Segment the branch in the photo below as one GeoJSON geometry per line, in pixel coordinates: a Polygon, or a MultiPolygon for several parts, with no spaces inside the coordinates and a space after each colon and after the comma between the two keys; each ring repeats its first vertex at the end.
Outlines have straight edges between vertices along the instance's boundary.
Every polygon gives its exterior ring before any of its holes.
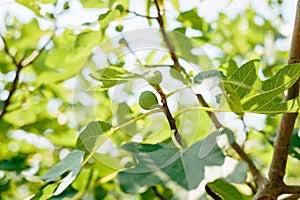
{"type": "Polygon", "coordinates": [[[287,194],[291,194],[291,195],[283,199],[286,200],[298,200],[300,196],[300,186],[285,186],[283,189],[283,193],[287,194]]]}
{"type": "Polygon", "coordinates": [[[15,66],[18,67],[18,65],[20,65],[18,61],[16,60],[15,56],[10,53],[9,50],[8,45],[5,39],[1,34],[0,36],[3,42],[4,46],[4,50],[7,55],[11,58],[15,66]]]}
{"type": "Polygon", "coordinates": [[[4,102],[4,104],[2,110],[0,114],[0,119],[2,119],[5,114],[6,114],[8,110],[7,109],[10,103],[11,99],[17,88],[19,82],[19,78],[21,70],[25,67],[29,65],[35,60],[39,57],[42,52],[54,37],[54,32],[53,32],[49,39],[45,44],[40,50],[34,50],[28,57],[23,60],[22,59],[19,63],[16,59],[15,56],[10,53],[9,50],[7,43],[4,37],[0,35],[4,45],[4,50],[7,55],[11,58],[13,63],[16,67],[17,68],[15,77],[12,84],[10,91],[9,89],[9,94],[7,99],[4,102]]]}
{"type": "Polygon", "coordinates": [[[137,16],[149,19],[156,19],[159,17],[153,17],[140,14],[134,11],[126,10],[126,12],[131,13],[137,16]]]}
{"type": "Polygon", "coordinates": [[[164,41],[169,51],[170,56],[173,61],[173,65],[174,69],[175,69],[179,72],[185,71],[183,67],[179,64],[178,58],[175,53],[175,49],[173,45],[171,43],[169,39],[165,30],[165,27],[163,19],[164,12],[164,8],[162,6],[160,7],[157,0],[153,0],[154,3],[157,10],[158,15],[157,20],[157,21],[159,24],[161,33],[164,41]]]}
{"type": "MultiPolygon", "coordinates": [[[[215,114],[215,113],[208,111],[207,112],[207,113],[211,119],[217,129],[222,128],[223,126],[218,120],[215,114]]],[[[209,106],[201,94],[196,94],[197,97],[199,102],[203,105],[203,106],[208,108],[209,106]]]]}
{"type": "Polygon", "coordinates": [[[11,99],[17,88],[17,86],[19,82],[19,76],[22,69],[22,65],[16,60],[15,56],[10,53],[9,50],[7,43],[5,39],[1,34],[0,36],[3,42],[4,46],[4,50],[7,55],[11,58],[13,63],[16,67],[17,68],[15,77],[12,83],[11,89],[9,90],[9,94],[7,99],[4,102],[4,104],[2,110],[0,114],[0,119],[2,119],[2,118],[7,111],[7,107],[9,106],[10,102],[11,99]]]}
{"type": "Polygon", "coordinates": [[[20,62],[21,66],[24,67],[29,65],[38,58],[45,49],[47,46],[52,40],[55,34],[53,33],[55,32],[52,32],[48,40],[43,46],[42,48],[38,50],[34,50],[29,56],[20,62]]]}
{"type": "MultiPolygon", "coordinates": [[[[274,146],[273,157],[269,172],[270,182],[274,183],[283,182],[283,180],[285,173],[290,143],[294,127],[295,121],[297,117],[298,113],[284,113],[282,116],[274,146]]],[[[300,62],[300,0],[299,0],[297,6],[296,16],[292,41],[290,53],[289,64],[293,63],[300,62]]],[[[286,100],[293,99],[299,95],[299,79],[292,87],[288,89],[286,100]]]]}
{"type": "Polygon", "coordinates": [[[167,103],[166,96],[160,87],[158,86],[156,89],[159,94],[161,98],[161,101],[163,105],[163,109],[164,113],[166,116],[170,126],[171,130],[174,130],[174,136],[179,145],[182,146],[182,144],[181,137],[177,128],[175,119],[173,117],[170,111],[167,103]]]}
{"type": "MultiPolygon", "coordinates": [[[[248,165],[254,180],[260,187],[266,180],[255,165],[254,163],[248,156],[245,152],[238,144],[234,142],[235,143],[231,144],[232,147],[238,154],[248,165]]],[[[214,112],[207,111],[207,113],[210,117],[212,121],[217,129],[222,128],[223,126],[218,120],[214,112]]],[[[201,94],[197,94],[197,97],[200,103],[205,107],[209,107],[209,106],[201,94]]]]}
{"type": "MultiPolygon", "coordinates": [[[[292,192],[295,190],[298,192],[298,187],[288,186],[285,185],[283,179],[285,175],[290,143],[295,123],[298,113],[284,113],[282,116],[277,134],[275,141],[274,146],[273,156],[269,171],[269,182],[265,186],[259,189],[254,199],[265,199],[267,198],[272,199],[276,199],[281,194],[292,192]]],[[[292,41],[288,63],[295,63],[300,62],[300,0],[298,0],[295,22],[292,41]]],[[[299,79],[292,87],[288,89],[287,93],[286,100],[293,99],[299,95],[299,79]]],[[[289,199],[295,199],[293,194],[289,199]]]]}
{"type": "Polygon", "coordinates": [[[300,194],[295,194],[291,195],[287,197],[282,199],[283,200],[298,200],[300,196],[300,194]]]}
{"type": "MultiPolygon", "coordinates": [[[[169,51],[171,57],[174,63],[173,67],[179,72],[185,72],[184,68],[179,64],[178,59],[178,58],[175,53],[175,49],[168,38],[166,33],[165,30],[164,22],[163,20],[164,10],[162,6],[160,7],[157,0],[153,0],[154,3],[156,7],[158,14],[157,20],[159,24],[161,33],[162,33],[163,39],[166,44],[169,51]]],[[[236,143],[235,142],[232,146],[237,152],[242,159],[247,163],[248,163],[250,170],[253,176],[256,183],[258,184],[262,184],[265,179],[252,161],[247,155],[241,147],[236,143]]],[[[207,112],[211,119],[217,129],[222,128],[223,126],[218,120],[216,116],[213,112],[207,111],[207,112]]],[[[201,94],[197,94],[198,101],[205,107],[209,108],[209,106],[201,94]]]]}
{"type": "Polygon", "coordinates": [[[2,107],[2,112],[0,114],[0,119],[2,119],[2,118],[7,112],[7,107],[9,106],[10,102],[11,99],[17,88],[17,86],[19,82],[19,77],[22,67],[19,65],[17,65],[17,67],[16,74],[14,79],[10,90],[9,89],[9,94],[7,99],[4,102],[3,109],[2,107]]]}
{"type": "Polygon", "coordinates": [[[263,185],[266,181],[266,180],[262,175],[258,169],[253,162],[244,151],[235,141],[231,146],[248,165],[254,180],[259,186],[263,185]]]}
{"type": "MultiPolygon", "coordinates": [[[[251,173],[253,176],[254,181],[260,186],[264,183],[266,182],[266,180],[255,165],[254,163],[248,156],[242,148],[238,144],[234,142],[235,143],[231,144],[232,148],[236,151],[241,158],[243,160],[247,163],[251,172],[251,173]]],[[[223,126],[218,120],[215,114],[215,113],[208,111],[207,112],[211,119],[217,129],[222,128],[223,126]]],[[[197,97],[200,103],[205,107],[209,107],[209,106],[203,97],[199,94],[197,94],[197,97]]]]}
{"type": "MultiPolygon", "coordinates": [[[[163,108],[162,108],[165,115],[166,116],[171,129],[172,130],[174,130],[174,137],[178,144],[182,147],[181,137],[178,130],[176,125],[176,121],[173,117],[169,109],[166,98],[168,97],[159,86],[155,88],[159,95],[160,95],[162,104],[163,104],[163,108]]],[[[150,66],[146,64],[146,62],[138,58],[138,57],[135,52],[131,48],[123,34],[123,38],[128,49],[129,49],[130,53],[134,55],[136,59],[137,62],[141,65],[146,67],[150,67],[150,66]]]]}
{"type": "Polygon", "coordinates": [[[286,186],[284,189],[284,193],[289,194],[296,194],[300,195],[300,186],[286,186]]]}

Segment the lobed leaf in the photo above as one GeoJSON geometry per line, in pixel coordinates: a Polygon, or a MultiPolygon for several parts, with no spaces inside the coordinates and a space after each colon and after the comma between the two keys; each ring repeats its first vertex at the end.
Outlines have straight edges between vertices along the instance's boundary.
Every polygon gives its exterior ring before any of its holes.
{"type": "Polygon", "coordinates": [[[101,138],[102,138],[103,134],[104,133],[111,129],[111,126],[107,123],[100,121],[91,121],[87,126],[80,134],[77,140],[76,146],[77,148],[86,152],[90,152],[95,150],[96,146],[101,138]]]}
{"type": "Polygon", "coordinates": [[[285,102],[282,100],[283,92],[292,86],[300,77],[300,64],[291,64],[284,67],[276,73],[276,75],[269,79],[262,81],[258,76],[258,60],[251,60],[243,65],[232,73],[228,78],[222,76],[222,73],[216,70],[201,72],[194,77],[194,82],[197,84],[201,84],[206,78],[216,77],[220,78],[221,84],[218,86],[223,89],[228,104],[231,111],[238,113],[248,112],[261,113],[274,113],[272,114],[288,112],[299,112],[299,97],[285,102]]]}
{"type": "Polygon", "coordinates": [[[57,179],[66,172],[69,171],[73,172],[73,176],[76,176],[79,172],[81,168],[81,164],[83,160],[84,152],[79,150],[75,150],[70,153],[62,160],[54,166],[48,171],[43,175],[39,177],[44,181],[47,182],[53,181],[57,179]]]}
{"type": "Polygon", "coordinates": [[[48,182],[54,181],[62,176],[67,172],[69,172],[56,187],[55,190],[49,191],[48,190],[48,195],[58,195],[64,192],[67,187],[75,180],[80,171],[82,166],[81,165],[83,160],[84,154],[84,152],[79,150],[75,150],[70,153],[62,160],[54,166],[48,171],[43,175],[39,178],[43,180],[43,181],[48,182]]]}
{"type": "Polygon", "coordinates": [[[101,88],[106,89],[108,89],[114,86],[131,81],[137,79],[142,78],[142,76],[138,74],[130,72],[122,68],[113,66],[109,66],[109,67],[104,68],[90,74],[90,78],[91,77],[96,80],[102,82],[102,84],[101,88]]]}
{"type": "Polygon", "coordinates": [[[128,169],[124,171],[119,172],[117,178],[123,191],[129,193],[142,192],[148,187],[153,185],[160,184],[173,189],[173,186],[190,190],[196,188],[204,178],[204,170],[205,166],[222,165],[224,161],[224,156],[221,150],[216,143],[216,137],[222,134],[229,134],[226,128],[221,131],[216,131],[203,140],[199,141],[183,151],[180,150],[174,146],[167,145],[162,143],[154,144],[129,143],[122,146],[123,149],[133,154],[137,160],[137,164],[135,168],[128,169]]]}

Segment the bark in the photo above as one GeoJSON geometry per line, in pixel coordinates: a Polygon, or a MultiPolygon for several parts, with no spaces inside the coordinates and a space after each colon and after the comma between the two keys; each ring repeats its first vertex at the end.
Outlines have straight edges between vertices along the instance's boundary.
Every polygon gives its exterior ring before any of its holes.
{"type": "MultiPolygon", "coordinates": [[[[275,141],[274,148],[273,157],[269,172],[269,180],[263,187],[259,188],[258,192],[255,197],[255,199],[276,199],[281,194],[290,193],[287,186],[285,186],[283,179],[285,175],[287,161],[291,139],[295,123],[298,113],[285,113],[282,117],[275,141]]],[[[296,63],[300,63],[300,0],[298,0],[295,22],[289,60],[288,62],[289,64],[296,63]]],[[[299,95],[299,79],[287,92],[286,100],[293,99],[299,95]]]]}

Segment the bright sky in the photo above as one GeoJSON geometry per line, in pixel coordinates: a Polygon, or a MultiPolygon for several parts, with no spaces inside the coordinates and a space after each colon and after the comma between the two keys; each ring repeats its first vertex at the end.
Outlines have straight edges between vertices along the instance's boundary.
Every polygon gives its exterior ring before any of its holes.
{"type": "MultiPolygon", "coordinates": [[[[279,12],[278,10],[273,10],[267,5],[266,1],[258,0],[205,0],[201,1],[197,0],[179,0],[181,11],[186,11],[197,6],[199,15],[204,17],[208,22],[217,19],[219,12],[223,12],[231,17],[235,17],[237,14],[242,13],[249,3],[251,3],[253,7],[260,15],[269,20],[274,20],[275,14],[279,12]]],[[[105,12],[107,9],[83,9],[79,0],[70,0],[70,11],[65,13],[58,17],[57,27],[77,27],[87,21],[93,21],[97,19],[99,14],[105,12]]],[[[0,29],[3,34],[5,27],[4,16],[9,12],[20,20],[26,22],[27,22],[34,16],[31,11],[19,5],[12,0],[1,0],[0,5],[0,29]]],[[[286,35],[290,35],[294,19],[297,0],[285,0],[280,11],[283,16],[284,22],[282,30],[286,35]]],[[[145,10],[144,1],[136,0],[131,1],[130,9],[138,12],[144,14],[145,10]]],[[[139,20],[139,18],[132,18],[132,21],[128,19],[128,23],[133,24],[128,29],[144,28],[149,26],[144,20],[139,20]],[[134,21],[135,23],[130,23],[134,21]]],[[[56,8],[52,6],[42,6],[43,12],[47,11],[58,12],[61,10],[65,0],[59,0],[56,8]]],[[[174,10],[172,11],[169,1],[166,5],[167,14],[172,18],[176,17],[177,14],[174,10]]],[[[168,27],[172,28],[172,23],[170,23],[168,27]]],[[[175,22],[173,26],[177,26],[175,22]]]]}

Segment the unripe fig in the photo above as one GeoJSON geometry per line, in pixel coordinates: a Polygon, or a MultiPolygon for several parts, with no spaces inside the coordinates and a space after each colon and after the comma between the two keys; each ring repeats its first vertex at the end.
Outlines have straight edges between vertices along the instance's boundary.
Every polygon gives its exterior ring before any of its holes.
{"type": "Polygon", "coordinates": [[[142,108],[146,110],[150,110],[158,106],[158,101],[156,96],[153,92],[149,91],[145,91],[143,92],[142,92],[139,98],[139,104],[141,107],[142,108]]]}
{"type": "Polygon", "coordinates": [[[123,30],[123,26],[120,24],[115,27],[115,28],[117,32],[122,32],[123,30]]]}
{"type": "Polygon", "coordinates": [[[148,75],[148,77],[146,77],[146,78],[149,83],[150,84],[155,87],[159,85],[162,81],[162,73],[159,71],[155,71],[155,72],[148,75]]]}

